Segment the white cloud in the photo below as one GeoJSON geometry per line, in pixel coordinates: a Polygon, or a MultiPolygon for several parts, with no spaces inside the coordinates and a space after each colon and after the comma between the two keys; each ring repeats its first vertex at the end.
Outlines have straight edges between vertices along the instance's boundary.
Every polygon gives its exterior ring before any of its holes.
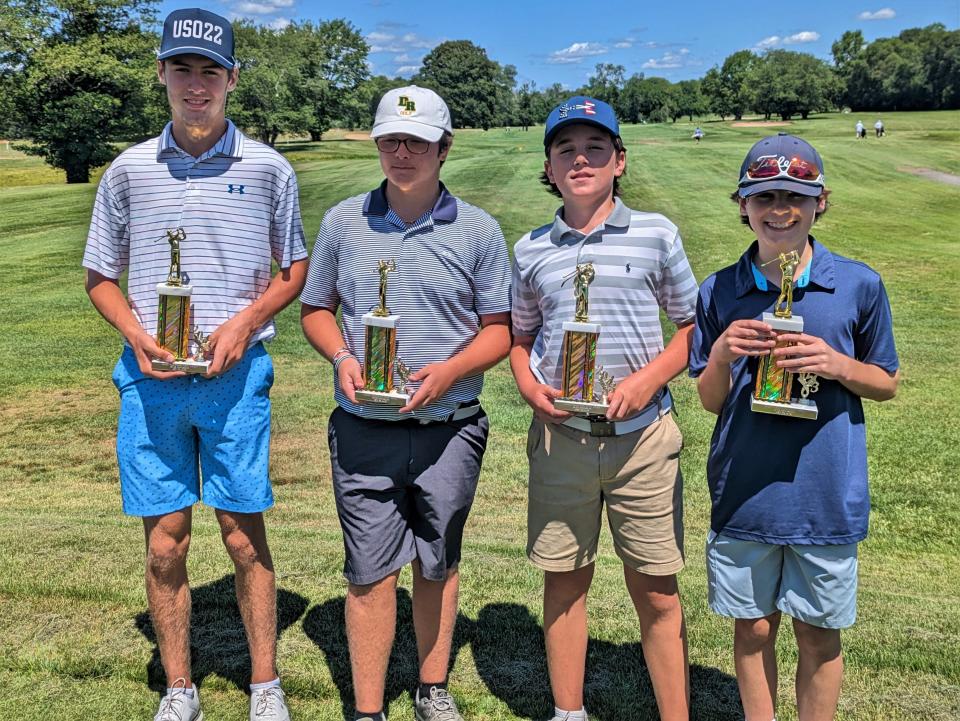
{"type": "Polygon", "coordinates": [[[283,17],[279,17],[271,21],[268,26],[272,29],[277,30],[282,30],[292,23],[291,19],[283,17]]]}
{"type": "Polygon", "coordinates": [[[553,64],[563,64],[578,63],[587,57],[599,55],[603,54],[607,52],[607,47],[599,43],[587,42],[576,42],[568,47],[551,53],[547,59],[547,62],[553,64]]]}
{"type": "Polygon", "coordinates": [[[614,47],[619,49],[630,48],[632,47],[632,42],[628,41],[619,41],[614,44],[614,47]]]}
{"type": "Polygon", "coordinates": [[[858,15],[858,19],[867,21],[892,19],[896,16],[896,12],[891,8],[884,8],[874,12],[866,11],[862,12],[858,15]]]}
{"type": "Polygon", "coordinates": [[[378,30],[369,33],[364,37],[370,46],[370,53],[388,52],[402,54],[407,53],[412,50],[432,49],[440,41],[424,38],[412,32],[407,32],[401,35],[378,30]]]}
{"type": "Polygon", "coordinates": [[[755,47],[762,50],[771,48],[775,47],[781,43],[781,37],[777,35],[773,35],[765,38],[758,42],[755,47]]]}
{"type": "Polygon", "coordinates": [[[397,67],[395,71],[396,75],[404,76],[408,76],[414,74],[420,69],[420,65],[405,65],[403,66],[397,67]]]}
{"type": "Polygon", "coordinates": [[[640,66],[644,69],[673,69],[698,64],[697,62],[688,57],[690,52],[688,48],[681,48],[675,52],[673,51],[666,51],[659,59],[651,58],[640,66]]]}
{"type": "Polygon", "coordinates": [[[290,8],[293,4],[294,0],[261,0],[258,2],[244,1],[236,4],[233,8],[234,12],[243,15],[265,15],[272,14],[283,8],[290,8]]]}
{"type": "Polygon", "coordinates": [[[802,31],[787,37],[783,39],[784,44],[796,44],[814,42],[820,39],[820,33],[813,31],[802,31]]]}

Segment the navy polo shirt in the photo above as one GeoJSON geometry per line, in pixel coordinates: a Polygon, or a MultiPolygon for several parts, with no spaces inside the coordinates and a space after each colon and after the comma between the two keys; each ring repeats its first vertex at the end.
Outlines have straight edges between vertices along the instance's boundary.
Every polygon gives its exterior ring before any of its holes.
{"type": "MultiPolygon", "coordinates": [[[[714,532],[741,539],[773,544],[822,545],[860,542],[867,534],[869,507],[865,426],[861,399],[837,381],[820,378],[818,391],[810,396],[820,411],[816,421],[751,412],[750,406],[758,365],[757,358],[741,357],[731,365],[732,385],[712,435],[707,471],[712,503],[711,527],[714,532]]],[[[803,317],[804,333],[822,338],[833,348],[864,363],[874,364],[893,374],[899,366],[893,335],[889,302],[880,275],[865,264],[836,255],[810,237],[813,250],[808,284],[793,291],[793,313],[803,317]]],[[[697,377],[705,369],[713,343],[734,320],[761,319],[763,311],[772,312],[780,288],[768,284],[760,290],[752,269],[758,246],[755,241],[738,262],[711,275],[700,287],[695,331],[690,357],[690,376],[697,377]]]]}

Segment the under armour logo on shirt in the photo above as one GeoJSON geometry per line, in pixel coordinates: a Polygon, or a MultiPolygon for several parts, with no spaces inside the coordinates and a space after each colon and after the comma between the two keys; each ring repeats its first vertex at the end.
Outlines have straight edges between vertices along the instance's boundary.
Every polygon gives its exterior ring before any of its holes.
{"type": "Polygon", "coordinates": [[[241,195],[243,195],[245,186],[243,185],[228,184],[228,192],[232,194],[232,193],[236,192],[241,195]]]}

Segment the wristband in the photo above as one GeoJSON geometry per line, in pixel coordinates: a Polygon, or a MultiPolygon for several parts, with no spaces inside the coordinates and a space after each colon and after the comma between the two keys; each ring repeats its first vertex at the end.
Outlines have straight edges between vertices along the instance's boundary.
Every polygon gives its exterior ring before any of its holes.
{"type": "Polygon", "coordinates": [[[357,360],[355,355],[348,348],[340,348],[334,355],[332,360],[335,373],[339,371],[339,367],[345,359],[352,358],[357,360]]]}

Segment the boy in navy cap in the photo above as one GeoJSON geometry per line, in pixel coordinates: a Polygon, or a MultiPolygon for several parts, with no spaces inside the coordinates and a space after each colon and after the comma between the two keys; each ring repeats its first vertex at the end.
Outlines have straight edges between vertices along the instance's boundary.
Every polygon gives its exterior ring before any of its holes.
{"type": "Polygon", "coordinates": [[[224,17],[196,8],[173,11],[165,20],[157,67],[158,79],[166,88],[172,118],[159,136],[125,150],[106,171],[98,188],[83,264],[87,271],[86,291],[97,309],[124,337],[125,347],[112,375],[120,396],[117,448],[124,513],[143,518],[146,546],[146,592],[167,688],[155,721],[199,721],[203,716],[190,668],[190,594],[186,565],[194,504],[201,499],[215,511],[224,544],[235,566],[237,599],[247,636],[251,662],[250,721],[290,721],[276,666],[276,581],[262,513],[273,504],[269,470],[271,360],[263,344],[276,336],[273,317],[300,292],[306,273],[306,255],[295,174],[289,163],[271,148],[247,138],[225,116],[226,99],[238,81],[231,24],[224,17]],[[167,277],[172,259],[165,234],[177,240],[177,261],[191,284],[191,350],[204,343],[211,363],[205,376],[155,370],[152,361],[173,361],[173,355],[156,341],[158,287],[167,277]],[[126,273],[126,294],[118,281],[126,273]]]}
{"type": "Polygon", "coordinates": [[[686,367],[697,288],[676,226],[660,214],[630,210],[619,198],[619,182],[626,168],[626,152],[612,107],[591,97],[573,97],[552,111],[546,122],[543,183],[564,201],[552,222],[523,236],[515,245],[511,364],[518,388],[534,413],[527,444],[529,463],[528,558],[545,573],[544,634],[556,719],[584,721],[583,690],[587,643],[586,597],[592,580],[604,505],[628,590],[639,618],[644,656],[663,721],[688,720],[689,692],[685,630],[676,577],[683,565],[682,482],[678,461],[683,439],[670,410],[673,403],[666,384],[686,367]],[[605,416],[580,417],[556,409],[552,401],[560,396],[564,322],[574,318],[577,301],[571,275],[592,263],[593,279],[589,287],[589,318],[602,323],[595,359],[616,381],[605,416]],[[660,310],[679,328],[665,349],[660,324],[660,310]]]}
{"type": "Polygon", "coordinates": [[[899,375],[889,303],[880,276],[866,265],[832,253],[809,233],[813,224],[828,208],[822,161],[816,150],[800,138],[782,134],[756,142],[742,163],[735,199],[742,218],[758,238],[736,263],[708,277],[700,288],[690,365],[704,408],[718,415],[706,469],[712,498],[711,528],[706,546],[710,607],[717,613],[735,619],[734,659],[746,721],[769,721],[775,717],[777,674],[775,643],[782,612],[792,617],[799,651],[796,685],[799,720],[817,721],[835,718],[842,677],[840,630],[853,624],[856,610],[857,543],[866,536],[869,507],[863,397],[880,401],[894,397],[899,375]],[[772,354],[778,368],[817,375],[817,419],[786,417],[750,411],[760,357],[772,354]],[[773,328],[759,319],[777,302],[782,285],[780,256],[795,251],[799,259],[793,278],[792,310],[803,318],[803,333],[780,333],[777,340],[796,345],[775,348],[773,328]]]}

